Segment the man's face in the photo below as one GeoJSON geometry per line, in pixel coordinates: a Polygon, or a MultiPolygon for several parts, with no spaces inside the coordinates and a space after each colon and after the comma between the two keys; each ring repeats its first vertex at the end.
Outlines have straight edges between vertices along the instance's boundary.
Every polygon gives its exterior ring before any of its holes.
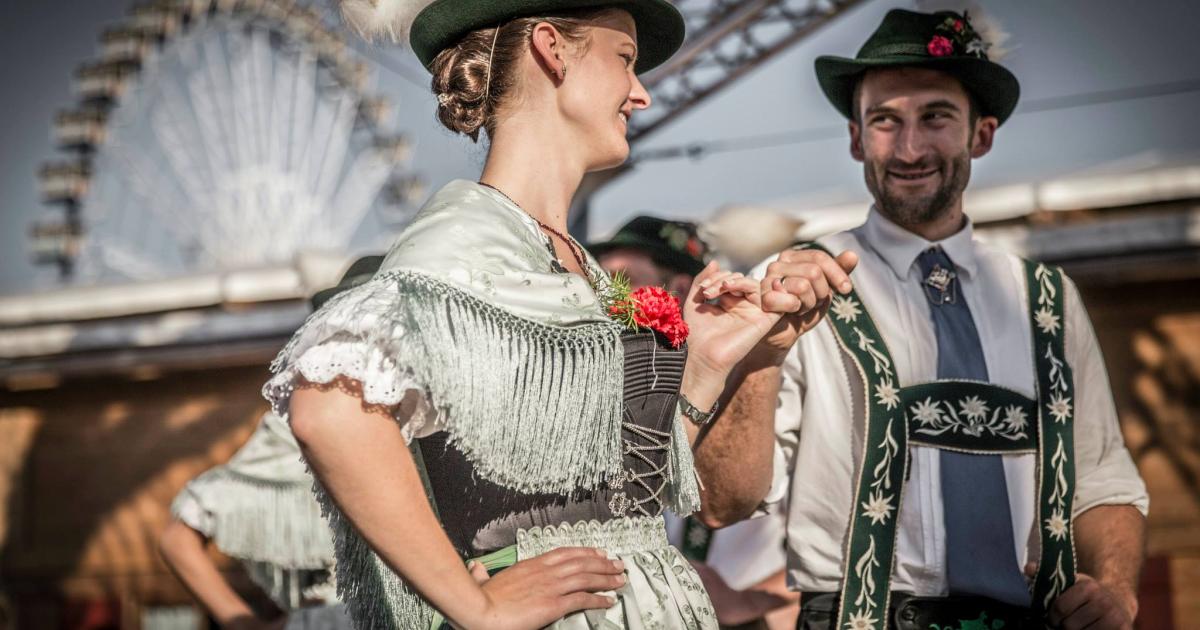
{"type": "Polygon", "coordinates": [[[990,150],[992,135],[997,124],[995,117],[983,116],[972,122],[968,94],[959,81],[947,74],[929,68],[870,69],[862,78],[857,95],[858,120],[851,123],[852,155],[864,164],[865,180],[880,212],[901,226],[914,226],[933,222],[960,208],[961,196],[969,180],[972,158],[981,156],[990,150]]]}
{"type": "Polygon", "coordinates": [[[622,270],[629,279],[633,290],[648,286],[661,286],[681,297],[686,296],[690,289],[692,276],[662,268],[655,264],[650,255],[640,250],[628,248],[619,248],[606,252],[596,260],[610,275],[622,270]]]}

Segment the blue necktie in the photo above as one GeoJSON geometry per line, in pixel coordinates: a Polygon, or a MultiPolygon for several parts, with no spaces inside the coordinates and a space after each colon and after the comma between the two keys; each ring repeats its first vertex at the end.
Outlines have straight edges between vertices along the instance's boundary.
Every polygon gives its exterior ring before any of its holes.
{"type": "MultiPolygon", "coordinates": [[[[947,569],[950,594],[955,595],[978,595],[1020,606],[1030,606],[1031,596],[1014,553],[1014,540],[1008,494],[1001,456],[963,453],[942,449],[940,453],[941,483],[943,495],[947,569]]],[[[928,299],[938,347],[938,379],[964,379],[988,381],[988,374],[980,339],[968,305],[962,295],[954,264],[940,248],[930,248],[916,259],[922,272],[922,287],[928,299]]]]}

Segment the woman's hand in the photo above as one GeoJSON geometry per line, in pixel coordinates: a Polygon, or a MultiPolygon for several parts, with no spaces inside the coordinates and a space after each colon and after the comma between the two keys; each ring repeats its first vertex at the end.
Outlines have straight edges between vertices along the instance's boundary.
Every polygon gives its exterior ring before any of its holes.
{"type": "Polygon", "coordinates": [[[592,548],[559,548],[538,557],[519,562],[489,578],[478,562],[470,570],[486,595],[487,607],[467,622],[467,628],[481,628],[509,630],[541,628],[571,613],[587,609],[604,609],[612,606],[616,599],[598,592],[616,590],[625,584],[624,565],[620,560],[610,560],[603,551],[592,548]]]}
{"type": "Polygon", "coordinates": [[[721,270],[715,262],[709,264],[696,278],[683,306],[684,318],[690,329],[688,344],[689,351],[681,391],[690,403],[703,410],[711,408],[722,392],[726,379],[732,370],[762,339],[780,320],[782,313],[763,311],[760,283],[737,273],[721,270]]]}
{"type": "Polygon", "coordinates": [[[683,306],[683,314],[690,330],[688,339],[689,363],[696,360],[705,371],[724,376],[744,357],[781,318],[782,312],[763,312],[760,283],[741,274],[723,270],[713,261],[698,275],[683,306]]]}
{"type": "MultiPolygon", "coordinates": [[[[453,624],[466,629],[530,629],[544,627],[568,613],[590,608],[608,608],[613,601],[596,593],[621,586],[623,568],[595,549],[562,549],[518,563],[482,583],[479,569],[468,571],[433,513],[409,448],[389,410],[365,405],[354,381],[342,381],[333,386],[301,385],[292,395],[290,406],[291,428],[313,472],[363,538],[389,566],[453,624]]],[[[402,403],[402,414],[407,417],[410,406],[402,403]]]]}

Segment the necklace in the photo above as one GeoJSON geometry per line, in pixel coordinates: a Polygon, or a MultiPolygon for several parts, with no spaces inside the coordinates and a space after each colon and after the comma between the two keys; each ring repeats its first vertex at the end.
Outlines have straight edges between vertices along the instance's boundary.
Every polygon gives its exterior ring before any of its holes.
{"type": "Polygon", "coordinates": [[[577,245],[574,241],[557,230],[534,217],[514,200],[500,189],[490,184],[480,181],[479,184],[493,190],[502,196],[532,219],[544,230],[555,236],[565,244],[582,272],[587,275],[587,280],[591,285],[590,271],[581,247],[577,245]]]}

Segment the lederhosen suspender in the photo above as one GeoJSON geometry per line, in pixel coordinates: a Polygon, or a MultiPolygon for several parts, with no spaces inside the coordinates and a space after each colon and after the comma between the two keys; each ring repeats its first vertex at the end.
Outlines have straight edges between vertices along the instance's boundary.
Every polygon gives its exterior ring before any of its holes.
{"type": "MultiPolygon", "coordinates": [[[[885,342],[856,292],[834,298],[827,316],[840,346],[851,358],[866,387],[863,457],[858,473],[847,541],[837,628],[886,628],[896,544],[897,522],[909,461],[909,444],[974,453],[1038,453],[1037,523],[1041,545],[1040,565],[1033,585],[1033,607],[1043,613],[1075,579],[1075,557],[1070,520],[1074,493],[1073,404],[1073,377],[1064,352],[1063,280],[1060,269],[1025,261],[1037,382],[1037,401],[1014,391],[985,382],[948,380],[901,386],[885,342]]],[[[825,250],[812,243],[800,247],[825,250]]]]}

